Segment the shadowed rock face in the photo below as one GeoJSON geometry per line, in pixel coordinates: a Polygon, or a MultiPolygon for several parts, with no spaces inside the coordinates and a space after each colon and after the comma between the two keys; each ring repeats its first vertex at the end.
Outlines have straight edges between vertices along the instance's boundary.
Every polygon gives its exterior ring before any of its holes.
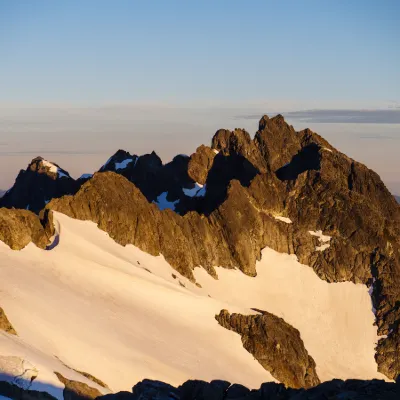
{"type": "Polygon", "coordinates": [[[251,315],[231,314],[226,310],[222,310],[219,315],[214,316],[220,325],[241,335],[242,341],[244,348],[252,354],[266,370],[270,372],[277,380],[289,387],[296,388],[308,388],[319,384],[320,382],[315,369],[316,365],[313,359],[308,353],[300,336],[300,332],[280,318],[270,313],[262,311],[262,315],[251,315]]]}
{"type": "MultiPolygon", "coordinates": [[[[220,130],[213,137],[211,149],[203,145],[189,158],[182,156],[172,162],[166,175],[162,172],[165,168],[155,153],[142,157],[129,163],[126,171],[97,173],[83,185],[76,194],[52,200],[46,208],[62,212],[74,218],[93,221],[122,246],[130,243],[153,255],[162,254],[175,269],[193,281],[193,268],[201,266],[215,277],[214,267],[239,268],[248,275],[256,276],[255,266],[263,248],[267,246],[277,251],[296,255],[301,263],[309,265],[321,279],[331,282],[350,281],[371,286],[379,335],[389,335],[379,341],[376,357],[380,371],[390,378],[396,378],[400,372],[400,208],[377,174],[338,151],[317,134],[308,129],[297,132],[279,115],[273,118],[265,116],[260,120],[259,128],[253,140],[244,130],[220,130]],[[172,201],[183,185],[194,185],[195,181],[207,184],[206,196],[185,202],[183,196],[177,210],[186,215],[180,215],[170,210],[161,211],[149,202],[159,191],[168,191],[167,199],[172,201]],[[329,243],[321,243],[319,238],[310,234],[321,230],[326,235],[331,237],[329,243]],[[290,224],[275,219],[276,214],[290,218],[290,224]],[[140,166],[142,173],[133,172],[140,166]],[[163,180],[158,176],[171,176],[163,180]],[[164,187],[162,181],[171,182],[164,187]]],[[[43,247],[43,234],[38,234],[40,222],[26,216],[15,225],[14,220],[0,211],[2,240],[14,244],[13,248],[21,248],[31,240],[43,247]],[[19,226],[16,233],[10,234],[11,226],[19,226]]],[[[115,161],[119,163],[128,155],[120,153],[115,161]]]]}
{"type": "Polygon", "coordinates": [[[216,380],[209,382],[194,380],[187,381],[177,388],[163,382],[145,379],[134,386],[131,392],[121,392],[104,396],[99,399],[106,400],[209,400],[223,400],[227,399],[246,400],[323,400],[328,399],[337,400],[341,399],[352,400],[397,400],[400,395],[400,385],[379,380],[366,381],[358,380],[334,380],[320,384],[307,390],[301,389],[286,388],[283,384],[269,383],[262,384],[260,388],[255,390],[250,390],[241,385],[216,380]]]}
{"type": "Polygon", "coordinates": [[[0,201],[0,207],[27,209],[37,213],[44,208],[47,202],[54,198],[60,197],[66,194],[73,194],[79,189],[79,183],[70,177],[68,173],[56,164],[48,162],[41,157],[37,157],[29,164],[26,170],[21,170],[12,188],[4,194],[0,201]]]}
{"type": "MultiPolygon", "coordinates": [[[[34,390],[28,390],[21,388],[17,385],[2,381],[0,381],[0,395],[11,399],[26,400],[56,400],[56,398],[48,393],[34,390]]],[[[80,399],[83,400],[85,399],[80,399]]]]}
{"type": "MultiPolygon", "coordinates": [[[[0,381],[0,396],[4,396],[11,399],[26,400],[55,400],[56,398],[45,391],[55,389],[50,384],[42,383],[42,391],[30,389],[32,382],[28,381],[19,382],[19,385],[4,381],[0,381]]],[[[65,385],[65,389],[63,391],[63,396],[64,400],[88,400],[98,398],[104,396],[96,389],[92,388],[84,383],[67,379],[57,372],[55,372],[56,375],[61,382],[65,385]]]]}

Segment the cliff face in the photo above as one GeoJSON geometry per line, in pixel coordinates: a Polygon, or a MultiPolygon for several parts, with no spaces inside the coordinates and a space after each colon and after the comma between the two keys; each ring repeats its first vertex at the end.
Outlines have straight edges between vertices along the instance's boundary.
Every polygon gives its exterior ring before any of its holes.
{"type": "MultiPolygon", "coordinates": [[[[216,278],[214,266],[240,269],[251,277],[256,275],[256,260],[260,259],[261,249],[267,246],[278,251],[296,255],[301,262],[311,267],[320,278],[330,282],[349,281],[366,284],[371,288],[379,334],[388,336],[379,341],[376,357],[380,371],[390,378],[396,378],[400,372],[400,242],[400,208],[377,174],[338,151],[317,134],[308,129],[297,132],[279,115],[273,118],[263,116],[253,140],[245,130],[219,130],[212,139],[211,147],[201,146],[189,157],[179,156],[164,167],[155,153],[141,157],[118,151],[102,170],[84,183],[76,194],[53,199],[45,208],[64,213],[74,218],[93,221],[121,245],[132,244],[153,255],[162,254],[175,269],[193,281],[193,269],[201,266],[216,278]],[[152,203],[160,194],[166,192],[166,200],[176,203],[176,212],[169,210],[161,211],[157,205],[152,203]],[[196,185],[200,188],[188,196],[184,190],[196,185]]],[[[43,248],[45,239],[41,231],[39,220],[18,217],[21,227],[18,234],[3,234],[2,240],[13,244],[13,248],[22,248],[30,239],[43,248]]],[[[9,232],[12,219],[7,215],[2,232],[9,232]]]]}

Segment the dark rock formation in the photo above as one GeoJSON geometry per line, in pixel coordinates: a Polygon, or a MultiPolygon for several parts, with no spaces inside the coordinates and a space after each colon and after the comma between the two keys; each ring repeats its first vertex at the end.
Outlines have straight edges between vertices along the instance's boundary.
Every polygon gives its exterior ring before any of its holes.
{"type": "Polygon", "coordinates": [[[0,207],[27,209],[37,213],[52,199],[60,197],[66,194],[73,194],[79,189],[79,183],[70,177],[68,173],[56,164],[47,161],[40,157],[37,157],[29,164],[26,170],[21,170],[12,188],[3,195],[0,199],[0,207]]]}
{"type": "MultiPolygon", "coordinates": [[[[56,398],[44,391],[40,391],[23,389],[16,385],[4,381],[0,381],[0,395],[14,400],[56,400],[56,398]]],[[[84,400],[83,398],[79,400],[84,400]]]]}
{"type": "Polygon", "coordinates": [[[0,330],[2,330],[10,334],[17,335],[17,333],[9,321],[2,308],[0,306],[0,330]]]}
{"type": "Polygon", "coordinates": [[[315,363],[312,357],[308,353],[300,336],[300,332],[280,318],[270,313],[264,311],[261,315],[251,315],[231,314],[226,310],[222,310],[216,318],[220,325],[241,335],[243,345],[245,349],[253,355],[266,370],[280,382],[284,383],[287,387],[298,388],[308,388],[319,384],[320,382],[315,369],[315,363]]]}
{"type": "Polygon", "coordinates": [[[400,396],[400,385],[379,380],[364,381],[360,380],[334,380],[322,383],[310,389],[298,389],[286,388],[283,384],[269,383],[262,384],[260,388],[255,390],[250,390],[242,386],[223,381],[206,382],[197,380],[190,380],[177,388],[162,382],[146,379],[134,386],[132,392],[121,392],[100,397],[101,400],[234,400],[329,400],[397,400],[400,396]]]}
{"type": "Polygon", "coordinates": [[[31,212],[26,210],[21,210],[0,208],[0,240],[7,244],[12,250],[19,250],[23,248],[31,242],[32,242],[38,247],[44,249],[49,243],[49,239],[52,234],[52,225],[50,220],[48,222],[49,214],[45,214],[43,221],[43,225],[37,216],[31,212]]]}
{"type": "Polygon", "coordinates": [[[122,150],[118,150],[106,163],[98,172],[114,172],[123,176],[133,183],[143,194],[149,202],[156,202],[158,195],[167,192],[167,201],[176,201],[178,205],[176,209],[178,212],[183,213],[187,211],[188,206],[185,204],[186,200],[190,203],[190,199],[184,195],[183,188],[190,188],[194,187],[195,181],[188,176],[188,169],[189,157],[184,155],[178,155],[170,162],[164,165],[158,155],[154,152],[140,156],[130,154],[122,150]]]}
{"type": "Polygon", "coordinates": [[[102,395],[98,389],[93,388],[82,382],[70,380],[66,378],[56,371],[55,374],[58,378],[65,386],[63,393],[64,400],[71,400],[90,399],[94,399],[102,395]]]}

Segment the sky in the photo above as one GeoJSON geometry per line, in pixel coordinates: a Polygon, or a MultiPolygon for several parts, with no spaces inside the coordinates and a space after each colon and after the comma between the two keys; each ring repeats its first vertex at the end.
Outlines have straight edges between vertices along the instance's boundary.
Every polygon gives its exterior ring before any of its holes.
{"type": "Polygon", "coordinates": [[[398,44],[400,37],[400,2],[396,0],[375,0],[210,1],[38,0],[0,0],[0,169],[8,171],[0,176],[0,189],[10,187],[17,173],[36,155],[46,155],[76,175],[96,170],[118,147],[136,153],[156,150],[166,161],[179,152],[193,152],[200,143],[208,143],[217,128],[243,127],[254,133],[261,114],[283,112],[298,130],[305,124],[340,146],[340,150],[376,169],[391,189],[400,193],[399,161],[387,159],[400,151],[400,52],[398,44]]]}

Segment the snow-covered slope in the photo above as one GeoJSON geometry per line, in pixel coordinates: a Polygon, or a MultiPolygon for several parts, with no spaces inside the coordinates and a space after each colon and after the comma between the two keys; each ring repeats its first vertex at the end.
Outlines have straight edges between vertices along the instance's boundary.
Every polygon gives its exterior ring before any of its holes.
{"type": "MultiPolygon", "coordinates": [[[[0,241],[0,283],[1,305],[18,334],[18,338],[0,332],[0,356],[15,356],[23,358],[39,371],[35,382],[63,387],[52,372],[62,367],[61,361],[72,368],[89,373],[105,382],[113,391],[128,390],[138,381],[144,378],[157,379],[177,385],[190,378],[209,380],[222,379],[256,388],[263,382],[274,380],[242,345],[240,336],[219,326],[214,317],[222,309],[245,314],[255,313],[250,308],[254,307],[274,313],[299,329],[306,348],[317,363],[317,371],[321,380],[335,378],[381,378],[374,360],[374,348],[377,337],[368,289],[363,285],[348,283],[329,284],[319,279],[311,269],[298,263],[295,258],[266,249],[257,267],[258,277],[251,278],[236,270],[217,269],[219,280],[214,280],[201,268],[194,271],[201,288],[189,282],[169,266],[162,256],[154,257],[130,245],[126,247],[118,245],[92,223],[73,220],[61,214],[54,213],[58,236],[52,251],[41,250],[31,244],[21,251],[13,251],[0,241]]],[[[71,379],[79,379],[68,375],[65,365],[61,373],[71,379]]]]}

